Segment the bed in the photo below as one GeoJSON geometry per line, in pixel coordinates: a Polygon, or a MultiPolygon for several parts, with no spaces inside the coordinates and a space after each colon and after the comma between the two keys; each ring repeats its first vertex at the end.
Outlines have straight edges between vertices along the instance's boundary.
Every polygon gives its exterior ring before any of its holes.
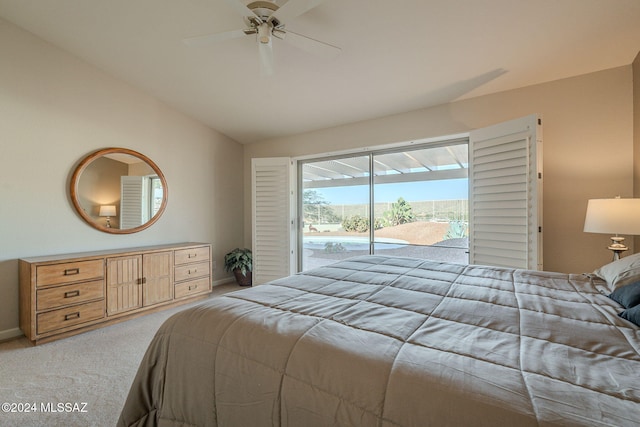
{"type": "Polygon", "coordinates": [[[541,425],[636,426],[640,423],[640,328],[618,315],[626,308],[607,296],[616,280],[631,282],[627,266],[597,275],[565,274],[483,266],[440,263],[420,259],[371,255],[355,257],[248,289],[227,294],[181,312],[168,319],[152,340],[136,375],[119,420],[119,426],[383,426],[537,426],[541,425]]]}

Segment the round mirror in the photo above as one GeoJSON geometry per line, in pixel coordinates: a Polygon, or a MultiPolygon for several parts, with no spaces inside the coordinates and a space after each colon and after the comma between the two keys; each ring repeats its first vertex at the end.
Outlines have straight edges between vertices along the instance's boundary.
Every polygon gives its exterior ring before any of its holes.
{"type": "Polygon", "coordinates": [[[70,192],[72,201],[76,210],[85,221],[96,229],[112,234],[127,234],[144,230],[157,221],[166,208],[167,200],[167,185],[163,174],[156,164],[143,154],[124,148],[108,148],[94,152],[82,160],[74,171],[71,179],[70,192]]]}

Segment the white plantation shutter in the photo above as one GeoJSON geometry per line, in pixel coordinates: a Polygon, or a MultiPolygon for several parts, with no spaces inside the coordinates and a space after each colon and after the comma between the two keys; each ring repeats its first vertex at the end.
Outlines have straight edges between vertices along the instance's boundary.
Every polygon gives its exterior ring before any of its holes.
{"type": "Polygon", "coordinates": [[[291,274],[291,237],[291,189],[290,180],[291,162],[289,158],[257,158],[252,160],[252,220],[253,284],[259,284],[291,274]]]}
{"type": "Polygon", "coordinates": [[[470,263],[542,270],[542,132],[541,121],[536,114],[471,132],[469,145],[470,175],[470,263]]]}
{"type": "Polygon", "coordinates": [[[120,228],[125,229],[137,227],[145,223],[148,219],[147,213],[149,208],[147,203],[148,197],[148,190],[145,177],[141,176],[121,176],[120,228]]]}

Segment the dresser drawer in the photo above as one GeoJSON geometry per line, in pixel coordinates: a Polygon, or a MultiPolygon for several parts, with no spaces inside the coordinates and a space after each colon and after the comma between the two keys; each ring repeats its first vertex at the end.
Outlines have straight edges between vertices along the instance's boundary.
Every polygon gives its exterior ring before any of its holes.
{"type": "Polygon", "coordinates": [[[105,316],[104,299],[90,303],[82,304],[43,313],[37,314],[37,334],[43,334],[52,331],[72,326],[102,318],[105,316]]]}
{"type": "Polygon", "coordinates": [[[101,279],[96,281],[73,284],[37,290],[37,295],[36,308],[38,311],[50,309],[97,299],[104,297],[104,281],[101,279]]]}
{"type": "Polygon", "coordinates": [[[178,299],[179,298],[195,294],[206,292],[210,291],[210,277],[199,279],[181,283],[175,285],[174,294],[174,298],[178,299]]]}
{"type": "Polygon", "coordinates": [[[175,253],[175,265],[178,265],[196,262],[209,261],[210,255],[209,246],[203,247],[197,247],[188,249],[176,250],[175,253]]]}
{"type": "Polygon", "coordinates": [[[210,275],[210,262],[204,262],[200,263],[191,264],[183,266],[176,266],[174,272],[175,282],[197,278],[210,275]]]}
{"type": "Polygon", "coordinates": [[[98,259],[94,260],[64,263],[49,265],[41,265],[36,267],[36,286],[43,286],[83,281],[102,278],[104,275],[104,263],[103,259],[98,259]]]}

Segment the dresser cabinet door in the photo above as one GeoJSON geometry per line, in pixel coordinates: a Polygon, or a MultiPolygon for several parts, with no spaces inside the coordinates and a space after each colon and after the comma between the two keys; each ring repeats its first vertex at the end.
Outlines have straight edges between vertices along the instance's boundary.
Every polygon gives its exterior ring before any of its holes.
{"type": "Polygon", "coordinates": [[[106,276],[107,284],[107,315],[113,315],[142,307],[142,255],[107,258],[107,272],[106,276]]]}
{"type": "Polygon", "coordinates": [[[152,253],[143,255],[143,304],[145,307],[162,302],[173,300],[173,280],[172,282],[173,254],[172,250],[166,252],[152,253]]]}

